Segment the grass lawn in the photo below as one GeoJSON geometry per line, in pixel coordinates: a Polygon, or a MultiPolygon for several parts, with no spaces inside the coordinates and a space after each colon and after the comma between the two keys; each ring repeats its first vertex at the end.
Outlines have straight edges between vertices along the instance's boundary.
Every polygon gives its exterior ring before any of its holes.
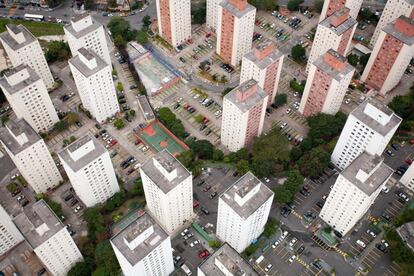
{"type": "Polygon", "coordinates": [[[62,35],[64,34],[63,27],[62,25],[55,23],[41,22],[37,22],[22,20],[12,20],[4,18],[0,19],[0,33],[5,31],[6,29],[6,24],[12,23],[16,25],[22,24],[23,25],[36,37],[40,36],[51,35],[62,35]]]}

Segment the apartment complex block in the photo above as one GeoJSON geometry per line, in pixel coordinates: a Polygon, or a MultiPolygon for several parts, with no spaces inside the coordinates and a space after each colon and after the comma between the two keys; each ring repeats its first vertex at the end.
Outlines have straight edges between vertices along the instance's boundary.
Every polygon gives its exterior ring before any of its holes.
{"type": "Polygon", "coordinates": [[[223,0],[207,0],[206,3],[206,23],[209,28],[213,31],[216,31],[217,29],[218,15],[218,7],[219,3],[223,0]]]}
{"type": "Polygon", "coordinates": [[[326,18],[330,16],[337,11],[338,11],[345,7],[349,9],[350,11],[350,15],[355,19],[356,19],[361,8],[363,0],[325,0],[324,3],[319,20],[319,22],[323,21],[326,18]]]}
{"type": "Polygon", "coordinates": [[[1,205],[0,206],[0,257],[1,257],[11,249],[24,240],[23,236],[21,234],[17,228],[12,221],[10,217],[1,205]]]}

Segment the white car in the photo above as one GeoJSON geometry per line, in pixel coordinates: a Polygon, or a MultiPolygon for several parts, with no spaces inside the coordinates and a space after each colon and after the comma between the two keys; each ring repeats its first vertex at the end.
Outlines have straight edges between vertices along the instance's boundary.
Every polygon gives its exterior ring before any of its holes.
{"type": "Polygon", "coordinates": [[[284,123],[282,123],[280,128],[283,129],[288,125],[285,121],[284,123]]]}
{"type": "Polygon", "coordinates": [[[272,244],[272,248],[276,248],[280,243],[279,239],[278,241],[276,241],[272,244]]]}
{"type": "Polygon", "coordinates": [[[266,177],[264,177],[265,182],[268,183],[270,182],[270,179],[266,177]]]}
{"type": "Polygon", "coordinates": [[[181,233],[181,237],[182,235],[183,237],[187,234],[189,230],[188,229],[184,229],[181,233]]]}
{"type": "Polygon", "coordinates": [[[386,186],[385,185],[382,189],[383,194],[384,193],[387,193],[391,190],[386,186]]]}
{"type": "Polygon", "coordinates": [[[350,104],[351,101],[348,97],[345,101],[345,104],[350,104]]]}
{"type": "Polygon", "coordinates": [[[193,97],[193,99],[195,99],[199,98],[200,95],[199,94],[195,94],[193,97]]]}
{"type": "Polygon", "coordinates": [[[284,231],[281,236],[281,240],[282,240],[286,238],[288,234],[288,231],[284,231]]]}
{"type": "Polygon", "coordinates": [[[366,244],[362,241],[361,240],[357,240],[356,243],[358,245],[363,248],[366,248],[366,244]]]}
{"type": "Polygon", "coordinates": [[[294,237],[290,242],[289,245],[289,247],[293,247],[297,241],[297,238],[294,237]]]}
{"type": "Polygon", "coordinates": [[[273,266],[273,265],[269,263],[265,268],[265,270],[264,268],[265,272],[268,272],[273,266]]]}
{"type": "Polygon", "coordinates": [[[286,114],[289,114],[292,110],[293,109],[289,108],[286,110],[286,114]]]}
{"type": "Polygon", "coordinates": [[[366,233],[370,235],[371,237],[375,238],[376,236],[376,235],[371,229],[367,229],[366,233]]]}
{"type": "Polygon", "coordinates": [[[196,240],[190,244],[190,247],[194,247],[195,245],[199,244],[199,240],[196,240]]]}
{"type": "Polygon", "coordinates": [[[296,255],[294,255],[290,257],[288,261],[290,262],[288,263],[294,263],[292,262],[296,259],[296,255]]]}

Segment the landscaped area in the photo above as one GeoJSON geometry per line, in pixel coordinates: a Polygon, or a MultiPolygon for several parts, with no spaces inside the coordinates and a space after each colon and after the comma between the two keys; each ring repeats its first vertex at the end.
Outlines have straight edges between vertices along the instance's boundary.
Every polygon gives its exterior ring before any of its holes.
{"type": "Polygon", "coordinates": [[[6,29],[6,24],[8,24],[12,23],[16,25],[22,24],[23,25],[36,37],[49,35],[64,35],[63,27],[61,24],[44,22],[36,22],[24,20],[14,20],[6,19],[2,18],[4,19],[0,19],[0,32],[4,32],[6,29]]]}

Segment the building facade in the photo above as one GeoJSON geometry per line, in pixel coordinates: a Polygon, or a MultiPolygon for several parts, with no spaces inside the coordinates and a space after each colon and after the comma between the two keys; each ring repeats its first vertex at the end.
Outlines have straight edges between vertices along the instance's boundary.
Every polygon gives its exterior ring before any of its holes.
{"type": "Polygon", "coordinates": [[[28,66],[22,64],[6,72],[2,78],[0,78],[0,87],[3,91],[7,99],[17,118],[23,118],[38,132],[46,132],[52,128],[55,123],[59,121],[57,114],[42,78],[32,69],[28,66]]]}
{"type": "Polygon", "coordinates": [[[341,10],[337,11],[321,22],[318,25],[307,64],[306,71],[309,72],[310,67],[318,58],[326,53],[330,49],[332,49],[345,57],[350,48],[352,39],[357,26],[357,21],[351,16],[348,8],[342,8],[341,10]]]}
{"type": "Polygon", "coordinates": [[[11,249],[24,240],[23,236],[21,234],[17,228],[12,221],[10,217],[1,205],[0,206],[0,257],[1,257],[11,249]]]}
{"type": "Polygon", "coordinates": [[[255,137],[259,136],[262,132],[266,108],[268,101],[268,96],[258,84],[256,80],[250,79],[237,87],[227,94],[223,99],[223,109],[221,131],[221,144],[225,146],[231,151],[236,151],[242,148],[251,146],[255,137]]]}
{"type": "Polygon", "coordinates": [[[64,276],[78,262],[83,261],[83,257],[64,224],[58,219],[56,215],[45,202],[44,200],[40,200],[31,207],[24,210],[24,212],[15,217],[14,222],[26,240],[49,273],[54,276],[64,276]]]}
{"type": "Polygon", "coordinates": [[[412,163],[407,170],[400,179],[400,183],[401,183],[407,188],[411,191],[414,192],[414,166],[412,163]]]}
{"type": "Polygon", "coordinates": [[[274,101],[277,91],[284,59],[284,55],[279,51],[275,47],[271,41],[267,40],[259,44],[250,52],[243,56],[240,80],[240,84],[251,79],[256,80],[259,86],[265,91],[268,96],[267,106],[270,106],[274,101]]]}
{"type": "Polygon", "coordinates": [[[36,194],[39,193],[44,193],[60,184],[63,180],[59,171],[44,141],[24,119],[16,121],[8,121],[3,128],[0,129],[0,140],[4,148],[24,178],[36,194]]]}
{"type": "Polygon", "coordinates": [[[33,69],[42,79],[47,89],[52,89],[54,82],[54,80],[38,40],[22,25],[15,26],[17,25],[8,24],[6,27],[6,32],[0,34],[0,40],[14,68],[20,65],[26,65],[33,69]]]}
{"type": "Polygon", "coordinates": [[[174,270],[173,257],[170,237],[155,221],[149,214],[143,214],[111,238],[110,242],[121,267],[123,275],[128,276],[134,276],[138,275],[143,276],[169,276],[174,270]]]}
{"type": "Polygon", "coordinates": [[[226,242],[239,253],[243,252],[253,241],[259,237],[263,231],[268,218],[273,200],[274,193],[250,172],[249,172],[238,180],[219,197],[218,206],[217,228],[216,235],[221,241],[226,242]]]}
{"type": "Polygon", "coordinates": [[[338,11],[345,7],[349,9],[350,11],[350,15],[355,19],[356,19],[361,8],[363,0],[325,0],[324,3],[321,14],[319,20],[319,22],[323,21],[326,18],[330,16],[337,11],[338,11]]]}
{"type": "Polygon", "coordinates": [[[140,168],[140,172],[142,180],[148,210],[153,216],[167,232],[171,233],[183,226],[186,222],[190,221],[193,216],[193,198],[192,175],[179,161],[166,150],[163,150],[150,159],[140,168]]]}
{"type": "Polygon", "coordinates": [[[377,197],[393,173],[393,170],[384,163],[384,159],[377,155],[373,155],[363,152],[339,175],[320,213],[320,217],[335,230],[344,235],[348,233],[366,213],[377,197]]]}
{"type": "Polygon", "coordinates": [[[158,27],[160,36],[173,46],[176,47],[190,39],[191,39],[191,0],[182,0],[178,1],[174,0],[156,0],[157,17],[158,21],[158,27]]]}
{"type": "Polygon", "coordinates": [[[414,54],[414,20],[403,16],[402,16],[385,27],[380,34],[366,66],[362,75],[361,80],[382,94],[386,93],[393,89],[400,81],[410,61],[414,54]]]}
{"type": "Polygon", "coordinates": [[[216,50],[217,54],[221,56],[224,61],[234,66],[238,66],[242,59],[242,57],[250,51],[252,46],[252,38],[254,30],[256,11],[255,7],[247,3],[247,0],[223,0],[218,4],[217,17],[217,39],[216,50]]]}
{"type": "Polygon", "coordinates": [[[103,122],[112,117],[120,110],[118,103],[115,87],[113,82],[111,66],[108,64],[95,53],[92,51],[84,48],[80,48],[77,55],[69,60],[69,65],[72,73],[84,108],[90,111],[93,117],[99,122],[103,122]]]}
{"type": "Polygon", "coordinates": [[[223,0],[207,0],[206,3],[206,24],[211,30],[215,32],[217,30],[218,14],[218,7],[219,3],[223,0]]]}
{"type": "Polygon", "coordinates": [[[87,134],[64,149],[58,155],[72,185],[77,195],[88,208],[100,203],[103,203],[119,191],[119,186],[109,153],[92,135],[87,134]]]}
{"type": "Polygon", "coordinates": [[[372,99],[367,99],[349,114],[349,115],[331,157],[331,162],[341,170],[343,170],[357,157],[365,150],[368,154],[381,156],[386,147],[400,124],[402,119],[396,115],[393,111],[386,106],[372,99]]]}
{"type": "Polygon", "coordinates": [[[351,65],[349,65],[346,58],[335,51],[331,49],[322,56],[321,56],[311,65],[299,109],[299,112],[308,117],[320,112],[328,114],[335,115],[339,110],[355,70],[351,65]]]}
{"type": "Polygon", "coordinates": [[[104,27],[99,23],[93,20],[91,16],[87,13],[83,13],[72,18],[70,24],[64,26],[64,32],[70,48],[73,58],[77,55],[79,49],[84,48],[89,49],[96,53],[102,59],[112,68],[112,64],[107,43],[106,38],[104,27]]]}
{"type": "Polygon", "coordinates": [[[390,23],[394,21],[402,15],[414,19],[414,0],[387,0],[386,4],[379,20],[376,26],[374,33],[371,38],[370,43],[370,47],[373,49],[379,36],[383,29],[390,23]]]}

